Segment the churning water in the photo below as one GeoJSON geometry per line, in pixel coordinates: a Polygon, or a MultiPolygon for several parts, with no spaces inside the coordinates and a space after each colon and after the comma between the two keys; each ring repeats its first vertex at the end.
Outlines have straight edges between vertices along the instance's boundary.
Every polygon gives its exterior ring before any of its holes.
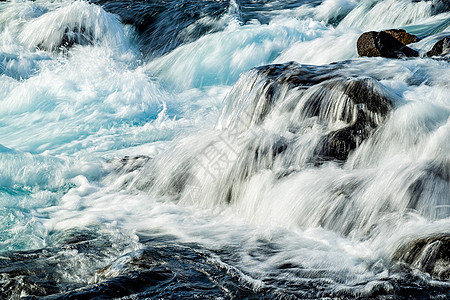
{"type": "Polygon", "coordinates": [[[447,57],[429,58],[424,55],[440,38],[450,34],[450,3],[445,0],[331,0],[275,1],[223,0],[165,1],[97,0],[88,1],[12,0],[0,4],[0,298],[66,299],[123,297],[127,299],[154,298],[375,298],[386,299],[450,297],[450,61],[447,57]],[[364,31],[402,28],[422,39],[411,45],[422,57],[405,59],[358,58],[355,42],[364,31]]]}

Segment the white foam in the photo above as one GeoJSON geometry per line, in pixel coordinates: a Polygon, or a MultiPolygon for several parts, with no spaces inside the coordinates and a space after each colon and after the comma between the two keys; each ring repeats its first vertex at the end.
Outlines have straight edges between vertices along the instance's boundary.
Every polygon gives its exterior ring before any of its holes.
{"type": "Polygon", "coordinates": [[[339,27],[352,28],[357,28],[364,31],[386,29],[408,25],[422,21],[428,18],[432,15],[432,1],[423,1],[415,2],[408,0],[387,0],[383,1],[363,0],[349,13],[339,25],[339,27]]]}
{"type": "Polygon", "coordinates": [[[148,63],[146,67],[149,73],[166,81],[172,86],[179,88],[199,87],[213,85],[230,84],[236,81],[241,73],[255,66],[271,63],[286,47],[299,40],[310,40],[317,37],[326,28],[323,24],[311,20],[303,21],[292,19],[276,19],[267,25],[253,24],[237,27],[233,26],[224,31],[204,36],[196,41],[179,47],[167,55],[155,59],[148,63]]]}
{"type": "Polygon", "coordinates": [[[96,44],[101,43],[110,48],[121,50],[127,48],[127,42],[124,31],[117,17],[104,11],[100,6],[94,5],[84,1],[76,1],[69,5],[47,13],[31,21],[26,24],[23,31],[20,36],[22,42],[33,49],[34,47],[46,50],[57,50],[61,45],[65,37],[75,40],[83,44],[88,44],[92,43],[96,44]]]}
{"type": "Polygon", "coordinates": [[[327,21],[332,21],[338,19],[338,17],[347,15],[359,2],[355,0],[324,0],[319,6],[314,9],[314,15],[316,19],[327,21]]]}
{"type": "MultiPolygon", "coordinates": [[[[214,250],[235,248],[234,261],[222,265],[232,272],[236,272],[235,264],[244,276],[241,280],[248,280],[257,288],[263,286],[262,280],[267,280],[267,274],[288,263],[299,266],[306,272],[313,272],[319,269],[325,269],[336,274],[339,279],[348,282],[372,278],[375,274],[368,269],[367,261],[375,260],[374,252],[364,244],[345,239],[332,232],[316,229],[300,230],[296,227],[287,230],[281,226],[279,222],[272,224],[266,221],[262,227],[249,224],[247,220],[237,217],[229,207],[221,206],[213,210],[201,210],[195,207],[178,205],[172,202],[157,201],[145,194],[132,194],[123,191],[119,192],[99,186],[79,176],[73,180],[77,186],[64,196],[58,207],[45,209],[45,213],[49,213],[51,218],[44,222],[47,230],[61,230],[77,227],[83,228],[101,223],[105,226],[113,228],[118,227],[124,230],[136,230],[139,235],[170,235],[182,242],[198,243],[214,250]],[[269,254],[263,252],[257,253],[268,243],[279,250],[269,254]]],[[[291,280],[302,280],[295,277],[291,280]]]]}
{"type": "Polygon", "coordinates": [[[285,49],[281,55],[274,61],[277,63],[283,63],[291,61],[296,61],[301,63],[319,65],[358,57],[356,49],[356,42],[361,33],[357,30],[350,30],[340,31],[330,30],[321,37],[308,41],[300,41],[285,49]]]}

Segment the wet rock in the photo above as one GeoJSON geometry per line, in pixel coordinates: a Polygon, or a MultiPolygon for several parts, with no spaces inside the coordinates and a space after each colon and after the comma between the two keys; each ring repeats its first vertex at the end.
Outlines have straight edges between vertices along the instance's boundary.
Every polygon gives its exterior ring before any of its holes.
{"type": "Polygon", "coordinates": [[[450,10],[450,1],[448,0],[433,0],[432,3],[432,10],[433,14],[438,14],[444,12],[446,12],[450,10]]]}
{"type": "MultiPolygon", "coordinates": [[[[271,65],[255,68],[248,75],[238,82],[228,96],[219,124],[221,128],[236,128],[244,130],[256,125],[261,125],[269,114],[276,110],[292,120],[289,131],[296,135],[297,125],[305,120],[310,119],[324,126],[325,132],[321,140],[314,149],[314,162],[320,163],[327,160],[346,160],[350,152],[359,146],[384,120],[393,108],[393,96],[376,79],[369,77],[349,77],[345,72],[345,63],[332,64],[325,66],[311,66],[290,63],[271,65]],[[243,94],[251,94],[250,99],[242,98],[243,94]],[[334,124],[340,124],[337,130],[334,124]]],[[[290,145],[285,145],[278,151],[273,151],[276,156],[288,149],[290,145]]]]}
{"type": "Polygon", "coordinates": [[[133,172],[137,172],[143,168],[151,159],[150,157],[142,155],[132,156],[134,157],[127,156],[120,158],[114,158],[107,161],[108,164],[112,171],[113,171],[115,183],[123,188],[125,188],[133,182],[133,176],[131,175],[133,172]]]}
{"type": "Polygon", "coordinates": [[[437,195],[447,195],[450,187],[450,165],[448,161],[433,160],[429,162],[424,166],[422,168],[419,176],[415,177],[408,188],[409,202],[407,208],[413,210],[419,210],[423,216],[431,218],[445,218],[450,215],[450,208],[448,205],[448,197],[440,197],[437,195]],[[436,197],[436,201],[433,205],[429,205],[429,199],[432,199],[436,197]]]}
{"type": "Polygon", "coordinates": [[[381,87],[375,79],[369,78],[364,78],[360,79],[346,79],[334,84],[338,84],[343,93],[343,97],[355,110],[354,114],[342,115],[339,119],[350,125],[338,130],[333,131],[325,136],[316,151],[321,158],[331,159],[346,160],[350,152],[358,147],[378,126],[387,116],[393,107],[392,103],[380,89],[381,87]]]}
{"type": "Polygon", "coordinates": [[[143,155],[138,155],[133,157],[127,156],[126,156],[122,158],[117,158],[111,159],[107,161],[116,172],[121,173],[130,173],[140,169],[150,160],[150,157],[143,155]]]}
{"type": "Polygon", "coordinates": [[[389,34],[393,37],[399,41],[404,45],[409,45],[407,44],[414,43],[420,41],[420,39],[416,36],[406,32],[405,30],[401,29],[391,29],[387,30],[382,31],[389,34]]]}
{"type": "Polygon", "coordinates": [[[60,43],[58,47],[56,48],[61,48],[69,49],[73,47],[75,45],[81,45],[85,46],[88,45],[92,45],[94,41],[95,40],[94,35],[91,30],[87,30],[85,27],[81,26],[81,27],[66,28],[60,43]]]}
{"type": "Polygon", "coordinates": [[[374,127],[366,125],[367,118],[362,110],[358,115],[357,119],[354,124],[344,128],[330,133],[323,138],[321,146],[319,147],[317,151],[322,158],[329,159],[346,160],[350,152],[355,149],[361,144],[363,140],[369,136],[370,132],[374,127]]]}
{"type": "Polygon", "coordinates": [[[449,54],[450,52],[450,36],[446,36],[438,41],[428,53],[427,51],[427,55],[428,57],[439,56],[444,56],[449,54]]]}
{"type": "Polygon", "coordinates": [[[100,7],[96,5],[92,5],[87,1],[75,1],[69,5],[47,12],[25,24],[23,29],[19,38],[24,45],[31,49],[36,49],[48,51],[66,51],[76,45],[86,46],[101,43],[106,43],[110,47],[120,47],[124,45],[123,40],[123,30],[119,21],[115,16],[109,14],[100,7]]]}
{"type": "Polygon", "coordinates": [[[170,52],[182,44],[192,42],[205,35],[211,33],[221,30],[217,25],[219,21],[228,11],[227,1],[216,1],[212,0],[198,1],[139,1],[127,0],[123,1],[109,0],[91,0],[90,2],[100,5],[107,11],[119,16],[124,24],[131,24],[136,28],[139,45],[143,54],[159,56],[170,52]],[[201,19],[208,15],[209,22],[202,22],[201,19]]]}
{"type": "Polygon", "coordinates": [[[64,51],[68,50],[76,45],[80,45],[85,46],[94,44],[95,39],[93,31],[83,26],[67,26],[64,30],[64,32],[61,32],[58,37],[48,37],[48,39],[42,39],[36,44],[36,48],[47,51],[64,51]]]}
{"type": "Polygon", "coordinates": [[[282,90],[298,90],[300,98],[301,91],[305,91],[314,86],[326,81],[341,77],[339,71],[345,67],[345,62],[334,63],[329,65],[319,66],[301,65],[294,62],[283,64],[274,64],[258,67],[253,69],[246,74],[242,76],[225,99],[226,104],[222,111],[221,117],[218,122],[218,127],[222,129],[226,128],[240,129],[238,130],[247,129],[252,126],[261,124],[269,113],[279,104],[284,101],[285,94],[282,90]],[[245,99],[248,93],[251,99],[245,99]]]}
{"type": "Polygon", "coordinates": [[[442,280],[450,280],[450,234],[441,234],[417,239],[406,243],[398,248],[393,257],[393,261],[402,263],[412,269],[416,269],[429,274],[433,277],[442,280]]]}
{"type": "Polygon", "coordinates": [[[384,32],[379,32],[371,31],[362,34],[358,39],[357,44],[357,49],[359,56],[376,57],[394,58],[415,57],[419,56],[418,52],[406,46],[401,42],[395,38],[391,34],[384,32]]]}

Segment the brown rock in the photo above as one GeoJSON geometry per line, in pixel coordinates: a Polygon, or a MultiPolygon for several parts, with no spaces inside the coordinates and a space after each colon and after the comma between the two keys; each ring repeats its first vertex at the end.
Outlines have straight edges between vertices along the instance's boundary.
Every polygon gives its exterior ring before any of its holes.
{"type": "Polygon", "coordinates": [[[394,58],[413,57],[417,57],[419,56],[418,52],[406,46],[391,35],[385,32],[380,32],[370,31],[362,34],[359,38],[357,42],[357,48],[359,56],[378,57],[394,58]]]}
{"type": "Polygon", "coordinates": [[[420,39],[416,36],[408,33],[404,30],[402,29],[391,29],[382,31],[389,34],[399,41],[404,45],[409,45],[407,44],[414,43],[420,41],[420,39]]]}

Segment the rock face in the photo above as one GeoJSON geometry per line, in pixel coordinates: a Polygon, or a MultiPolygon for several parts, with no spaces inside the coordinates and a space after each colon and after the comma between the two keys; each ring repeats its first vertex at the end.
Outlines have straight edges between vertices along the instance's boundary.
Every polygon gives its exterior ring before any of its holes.
{"type": "Polygon", "coordinates": [[[390,34],[386,32],[379,32],[371,31],[362,34],[359,38],[357,42],[357,48],[359,56],[376,57],[394,58],[415,57],[419,56],[418,52],[406,46],[401,42],[395,38],[390,34]]]}
{"type": "Polygon", "coordinates": [[[420,40],[417,36],[407,33],[405,30],[401,29],[389,29],[389,30],[382,31],[389,34],[393,37],[399,41],[404,45],[406,45],[420,41],[420,40]]]}
{"type": "Polygon", "coordinates": [[[437,56],[444,56],[450,53],[450,36],[446,36],[438,41],[428,53],[427,51],[427,55],[428,57],[437,56]]]}
{"type": "Polygon", "coordinates": [[[446,234],[438,235],[414,240],[403,245],[394,253],[393,261],[398,261],[405,264],[414,269],[418,269],[423,272],[425,272],[436,278],[443,280],[450,280],[450,235],[446,234]]]}

